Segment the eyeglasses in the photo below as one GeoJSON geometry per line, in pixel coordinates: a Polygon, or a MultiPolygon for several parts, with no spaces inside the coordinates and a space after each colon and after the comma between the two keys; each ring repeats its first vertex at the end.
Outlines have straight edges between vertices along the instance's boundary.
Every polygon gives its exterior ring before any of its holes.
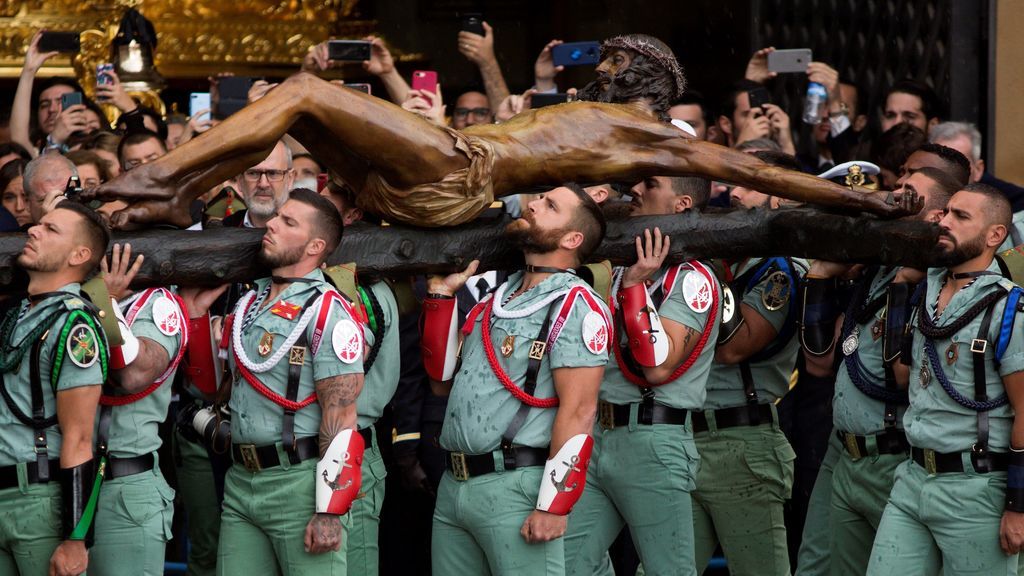
{"type": "Polygon", "coordinates": [[[251,169],[243,172],[243,176],[247,181],[258,182],[264,175],[269,182],[277,182],[282,181],[289,171],[287,170],[259,170],[251,169]]]}
{"type": "Polygon", "coordinates": [[[467,108],[455,108],[453,114],[454,117],[465,117],[471,114],[472,115],[477,118],[488,118],[491,114],[491,109],[484,107],[476,108],[471,109],[467,108]]]}

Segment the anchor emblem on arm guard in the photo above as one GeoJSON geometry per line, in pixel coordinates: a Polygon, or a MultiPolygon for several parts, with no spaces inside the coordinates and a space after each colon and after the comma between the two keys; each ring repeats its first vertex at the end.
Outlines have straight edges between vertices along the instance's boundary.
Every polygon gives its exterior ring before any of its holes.
{"type": "Polygon", "coordinates": [[[588,434],[577,434],[565,442],[554,458],[547,460],[541,482],[536,509],[558,515],[567,515],[581,496],[585,487],[587,466],[590,460],[594,440],[588,434]]]}
{"type": "Polygon", "coordinates": [[[549,474],[550,479],[556,490],[561,493],[570,492],[574,491],[578,486],[578,481],[574,481],[572,484],[567,486],[567,481],[570,475],[574,472],[581,472],[578,466],[580,459],[578,455],[573,455],[568,462],[562,462],[567,468],[561,480],[556,480],[557,470],[551,470],[549,474]]]}
{"type": "Polygon", "coordinates": [[[361,486],[361,467],[365,448],[363,436],[347,428],[335,436],[317,464],[316,475],[322,479],[316,483],[316,512],[339,515],[347,513],[358,494],[361,486]]]}
{"type": "Polygon", "coordinates": [[[333,491],[345,490],[351,486],[353,481],[350,477],[343,485],[338,483],[337,479],[343,477],[345,468],[351,468],[352,466],[347,463],[350,458],[349,452],[345,452],[341,461],[337,460],[332,460],[333,463],[340,464],[339,471],[334,480],[330,478],[326,469],[322,471],[321,476],[325,484],[333,491]]]}

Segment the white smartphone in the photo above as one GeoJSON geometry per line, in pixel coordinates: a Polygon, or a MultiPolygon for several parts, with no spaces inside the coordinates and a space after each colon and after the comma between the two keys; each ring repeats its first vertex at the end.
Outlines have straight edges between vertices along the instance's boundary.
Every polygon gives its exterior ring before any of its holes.
{"type": "Polygon", "coordinates": [[[203,114],[204,119],[209,119],[211,105],[210,92],[194,92],[190,94],[190,104],[189,111],[190,118],[195,118],[196,114],[204,110],[208,111],[203,114]]]}

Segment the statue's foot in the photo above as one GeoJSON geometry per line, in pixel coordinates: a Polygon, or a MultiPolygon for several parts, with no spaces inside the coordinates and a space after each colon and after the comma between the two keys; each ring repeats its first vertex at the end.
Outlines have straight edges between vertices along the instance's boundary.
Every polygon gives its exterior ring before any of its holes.
{"type": "Polygon", "coordinates": [[[159,161],[141,165],[131,170],[124,172],[116,178],[97,187],[84,190],[80,197],[87,202],[95,199],[108,201],[113,200],[135,201],[150,200],[169,200],[175,197],[177,193],[177,187],[171,179],[163,175],[159,161]]]}

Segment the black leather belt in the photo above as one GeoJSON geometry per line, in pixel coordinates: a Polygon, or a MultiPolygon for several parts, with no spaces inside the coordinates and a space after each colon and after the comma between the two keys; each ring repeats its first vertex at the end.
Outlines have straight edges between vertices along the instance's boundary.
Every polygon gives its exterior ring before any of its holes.
{"type": "MultiPolygon", "coordinates": [[[[742,426],[753,426],[775,422],[775,415],[769,404],[750,404],[741,406],[719,409],[714,411],[714,419],[718,430],[742,426]]],[[[701,411],[694,411],[692,423],[694,434],[710,430],[705,413],[701,411]]]]}
{"type": "MultiPolygon", "coordinates": [[[[447,452],[445,458],[446,468],[451,471],[455,479],[463,481],[470,478],[495,472],[494,453],[475,455],[469,455],[458,452],[447,452]]],[[[549,448],[514,447],[512,458],[506,458],[505,470],[535,466],[545,466],[549,452],[549,448]],[[515,463],[511,467],[508,463],[510,460],[515,463]]]]}
{"type": "MultiPolygon", "coordinates": [[[[685,425],[689,410],[674,408],[658,404],[649,404],[639,403],[637,418],[637,424],[644,425],[662,424],[685,425]]],[[[598,421],[601,427],[606,430],[629,425],[630,410],[631,405],[619,405],[601,401],[599,405],[598,421]]]]}
{"type": "MultiPolygon", "coordinates": [[[[232,444],[232,451],[233,460],[244,467],[249,473],[275,467],[281,464],[277,446],[273,444],[262,446],[257,446],[250,444],[232,444]]],[[[315,436],[296,439],[295,454],[300,462],[319,456],[319,439],[315,436]]]]}
{"type": "Polygon", "coordinates": [[[104,478],[108,480],[116,479],[152,470],[154,466],[155,461],[152,453],[140,456],[128,458],[118,458],[110,457],[107,462],[104,472],[104,478]]]}
{"type": "MultiPolygon", "coordinates": [[[[962,452],[950,453],[939,453],[929,449],[922,449],[914,447],[910,450],[913,461],[922,467],[930,474],[957,472],[964,472],[962,452]]],[[[971,451],[970,458],[975,472],[984,473],[995,471],[1008,471],[1008,453],[987,453],[981,454],[971,451]]]]}
{"type": "Polygon", "coordinates": [[[846,452],[855,460],[871,455],[880,454],[905,454],[911,449],[904,433],[898,430],[889,430],[882,433],[874,435],[876,450],[869,450],[867,443],[867,437],[847,432],[836,431],[836,435],[842,444],[846,452]]]}
{"type": "MultiPolygon", "coordinates": [[[[17,465],[9,465],[11,466],[0,467],[0,490],[19,486],[18,482],[17,465]]],[[[28,483],[33,484],[41,483],[38,476],[38,466],[36,461],[26,462],[27,470],[27,477],[28,483]]],[[[50,479],[56,479],[56,473],[60,468],[60,463],[59,459],[49,459],[49,468],[51,472],[50,479]]]]}

